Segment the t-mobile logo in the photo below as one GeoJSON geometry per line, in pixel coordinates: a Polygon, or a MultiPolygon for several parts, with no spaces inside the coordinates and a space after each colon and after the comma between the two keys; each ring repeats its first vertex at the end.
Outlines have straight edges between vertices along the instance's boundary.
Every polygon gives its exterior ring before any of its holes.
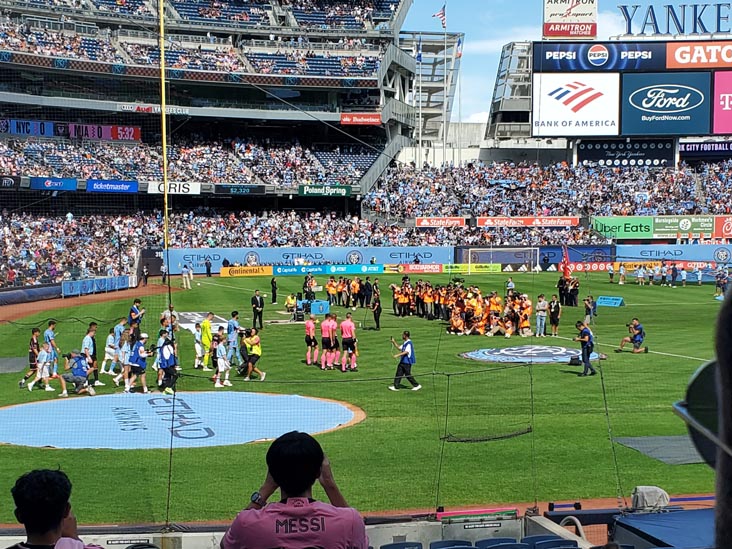
{"type": "Polygon", "coordinates": [[[720,104],[722,108],[722,110],[727,111],[728,111],[732,110],[732,94],[726,93],[728,94],[720,94],[720,104]]]}

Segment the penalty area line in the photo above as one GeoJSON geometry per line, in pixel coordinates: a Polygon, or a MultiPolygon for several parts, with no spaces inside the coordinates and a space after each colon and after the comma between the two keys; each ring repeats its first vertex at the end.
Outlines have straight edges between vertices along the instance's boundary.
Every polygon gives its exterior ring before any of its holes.
{"type": "MultiPolygon", "coordinates": [[[[649,354],[654,354],[662,356],[692,360],[696,360],[704,362],[711,360],[710,358],[702,358],[684,355],[654,351],[649,351],[649,354]]],[[[616,345],[601,343],[597,343],[594,345],[600,346],[617,348],[616,345]]],[[[558,339],[563,339],[568,341],[572,341],[572,338],[562,337],[564,336],[558,336],[558,339]]]]}
{"type": "Polygon", "coordinates": [[[209,282],[205,281],[204,282],[196,281],[202,284],[228,288],[232,289],[248,291],[249,292],[253,292],[257,289],[253,289],[236,286],[225,284],[213,282],[209,282]]]}

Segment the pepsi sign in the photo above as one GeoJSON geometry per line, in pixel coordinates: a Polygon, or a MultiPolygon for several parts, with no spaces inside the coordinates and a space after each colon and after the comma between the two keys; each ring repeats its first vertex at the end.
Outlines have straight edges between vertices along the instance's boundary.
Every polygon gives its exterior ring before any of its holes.
{"type": "Polygon", "coordinates": [[[641,71],[666,70],[666,47],[664,43],[646,42],[611,42],[599,43],[591,42],[575,43],[559,43],[535,42],[533,46],[533,69],[535,73],[548,72],[589,72],[612,71],[637,72],[641,71]]]}
{"type": "Polygon", "coordinates": [[[673,73],[627,74],[623,75],[622,93],[622,135],[642,135],[646,136],[661,135],[681,136],[688,135],[705,135],[710,132],[711,110],[711,86],[710,73],[673,73]]]}

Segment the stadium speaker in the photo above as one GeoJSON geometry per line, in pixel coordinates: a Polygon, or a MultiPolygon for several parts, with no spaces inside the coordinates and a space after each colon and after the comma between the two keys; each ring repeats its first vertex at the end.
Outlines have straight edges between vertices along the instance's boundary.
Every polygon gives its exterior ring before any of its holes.
{"type": "Polygon", "coordinates": [[[295,314],[295,321],[302,322],[300,321],[304,321],[304,315],[303,311],[298,310],[295,314]]]}

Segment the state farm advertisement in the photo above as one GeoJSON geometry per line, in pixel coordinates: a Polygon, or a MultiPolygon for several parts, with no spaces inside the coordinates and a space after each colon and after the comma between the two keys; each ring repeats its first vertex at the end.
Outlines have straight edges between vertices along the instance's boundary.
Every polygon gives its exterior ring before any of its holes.
{"type": "Polygon", "coordinates": [[[341,113],[340,120],[340,125],[374,125],[378,126],[382,124],[381,115],[380,113],[341,113]]]}
{"type": "Polygon", "coordinates": [[[579,217],[561,216],[556,216],[552,217],[477,217],[477,227],[574,227],[579,225],[579,217]]]}
{"type": "Polygon", "coordinates": [[[732,64],[732,41],[707,41],[705,42],[668,42],[666,63],[668,69],[697,69],[720,68],[729,68],[732,64]]]}
{"type": "Polygon", "coordinates": [[[415,224],[417,228],[429,228],[452,227],[462,227],[466,226],[466,219],[459,217],[417,217],[415,220],[415,224]]]}
{"type": "Polygon", "coordinates": [[[533,75],[533,90],[532,135],[536,137],[597,136],[619,136],[619,73],[588,73],[584,74],[570,73],[544,73],[533,75]]]}
{"type": "Polygon", "coordinates": [[[545,39],[560,38],[596,38],[597,34],[598,8],[598,0],[544,0],[544,11],[543,34],[545,39]]]}

